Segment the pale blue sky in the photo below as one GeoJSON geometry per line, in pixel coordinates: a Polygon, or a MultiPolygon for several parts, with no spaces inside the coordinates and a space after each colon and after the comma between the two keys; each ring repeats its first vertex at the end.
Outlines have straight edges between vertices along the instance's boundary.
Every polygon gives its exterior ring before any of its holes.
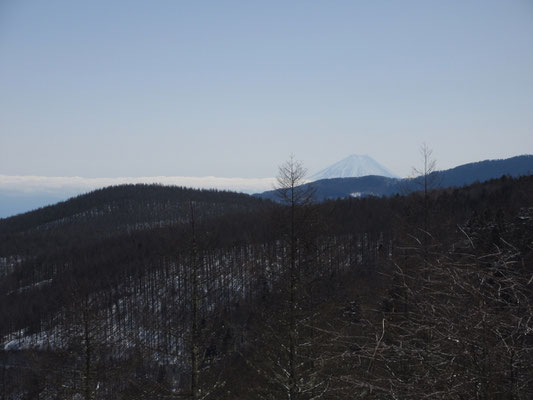
{"type": "Polygon", "coordinates": [[[423,141],[430,144],[441,170],[468,162],[533,153],[533,0],[425,1],[148,1],[0,0],[0,175],[27,175],[105,177],[166,175],[181,176],[269,177],[276,174],[277,166],[293,152],[313,172],[353,153],[370,155],[397,174],[405,176],[419,160],[418,148],[423,141]]]}

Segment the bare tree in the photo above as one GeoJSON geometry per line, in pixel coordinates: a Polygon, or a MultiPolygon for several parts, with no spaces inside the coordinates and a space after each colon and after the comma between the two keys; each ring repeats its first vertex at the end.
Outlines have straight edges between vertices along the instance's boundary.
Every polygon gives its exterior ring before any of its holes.
{"type": "Polygon", "coordinates": [[[422,161],[422,166],[419,168],[413,167],[414,183],[422,189],[423,201],[422,210],[423,208],[422,248],[424,260],[427,264],[431,236],[430,231],[430,192],[438,186],[438,181],[439,177],[436,170],[436,161],[433,157],[433,150],[425,143],[423,143],[420,148],[420,153],[422,161]]]}
{"type": "Polygon", "coordinates": [[[300,206],[310,204],[312,200],[312,193],[309,187],[301,187],[306,183],[305,178],[307,171],[304,167],[301,161],[297,161],[292,154],[289,159],[278,168],[278,174],[276,178],[276,189],[279,200],[283,204],[291,207],[291,215],[294,215],[294,211],[297,206],[300,206]]]}
{"type": "Polygon", "coordinates": [[[438,175],[436,172],[436,161],[433,156],[433,150],[425,143],[423,143],[420,148],[420,153],[422,161],[422,166],[419,168],[413,167],[413,173],[415,176],[415,182],[422,186],[424,203],[423,207],[424,211],[424,236],[427,236],[429,228],[429,191],[436,188],[438,181],[438,175]]]}
{"type": "Polygon", "coordinates": [[[292,154],[290,159],[285,163],[279,167],[277,182],[278,186],[277,190],[281,201],[289,207],[289,221],[290,225],[289,238],[289,250],[290,254],[289,275],[290,282],[289,287],[289,353],[288,366],[289,394],[288,398],[291,400],[296,399],[297,393],[296,354],[296,337],[297,333],[296,329],[297,293],[297,273],[296,269],[297,249],[296,215],[297,207],[308,202],[308,196],[300,187],[304,182],[306,171],[302,164],[294,159],[292,154]]]}
{"type": "Polygon", "coordinates": [[[418,168],[413,166],[413,171],[415,175],[422,178],[424,191],[425,195],[435,182],[435,178],[431,178],[431,174],[436,171],[436,161],[433,156],[433,150],[424,142],[419,149],[422,161],[422,166],[418,168]]]}
{"type": "Polygon", "coordinates": [[[315,315],[304,306],[306,286],[301,279],[308,278],[311,274],[310,268],[312,264],[310,246],[314,215],[312,206],[313,192],[305,183],[306,171],[301,162],[292,157],[279,167],[276,189],[280,205],[279,210],[281,257],[281,273],[277,283],[279,287],[278,298],[274,300],[281,306],[280,313],[273,319],[267,315],[267,329],[262,328],[261,338],[259,342],[260,358],[246,361],[260,374],[268,389],[257,387],[258,395],[264,398],[271,399],[283,397],[289,400],[304,399],[317,399],[324,393],[327,386],[318,373],[320,366],[316,352],[318,348],[314,344],[318,339],[312,326],[315,315]]]}
{"type": "Polygon", "coordinates": [[[198,316],[199,295],[198,292],[199,285],[198,280],[199,267],[201,262],[198,252],[196,240],[194,206],[192,202],[190,202],[190,211],[191,213],[190,220],[192,235],[192,244],[191,267],[190,275],[191,293],[191,297],[190,301],[191,305],[191,374],[190,390],[191,394],[191,399],[195,400],[199,398],[199,339],[198,316]]]}

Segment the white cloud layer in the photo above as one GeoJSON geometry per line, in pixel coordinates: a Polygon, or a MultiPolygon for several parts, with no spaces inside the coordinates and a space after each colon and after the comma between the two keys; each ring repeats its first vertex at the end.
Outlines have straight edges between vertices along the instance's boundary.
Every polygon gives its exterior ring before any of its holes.
{"type": "Polygon", "coordinates": [[[163,176],[151,177],[130,177],[108,178],[60,177],[30,176],[13,176],[0,174],[0,191],[23,193],[29,195],[36,193],[58,194],[62,193],[77,194],[112,185],[129,184],[151,184],[174,185],[194,188],[228,190],[249,193],[257,193],[272,189],[276,178],[223,178],[210,176],[200,177],[163,176]]]}

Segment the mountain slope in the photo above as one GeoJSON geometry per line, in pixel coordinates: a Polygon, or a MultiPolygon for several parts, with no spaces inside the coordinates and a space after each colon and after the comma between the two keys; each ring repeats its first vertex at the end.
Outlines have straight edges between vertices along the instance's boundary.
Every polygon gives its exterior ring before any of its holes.
{"type": "MultiPolygon", "coordinates": [[[[307,183],[304,187],[311,186],[315,193],[315,199],[319,201],[346,197],[383,196],[393,195],[397,193],[403,194],[419,190],[421,186],[420,178],[397,179],[381,176],[363,176],[365,177],[346,178],[324,179],[307,183]]],[[[533,174],[533,155],[523,155],[501,160],[488,160],[466,164],[450,169],[442,171],[437,171],[431,174],[431,181],[435,183],[435,188],[459,187],[471,184],[477,181],[482,182],[492,179],[496,179],[505,175],[515,177],[533,174]]],[[[276,191],[272,190],[256,195],[262,198],[276,200],[276,191]]]]}
{"type": "Polygon", "coordinates": [[[504,175],[515,177],[529,175],[533,175],[533,155],[522,155],[506,159],[488,160],[461,165],[445,171],[438,172],[441,181],[440,185],[443,187],[458,186],[463,186],[477,181],[482,182],[491,179],[498,178],[504,175]]]}
{"type": "Polygon", "coordinates": [[[395,178],[397,176],[389,170],[367,155],[359,155],[353,154],[333,164],[309,177],[309,180],[314,181],[325,179],[339,178],[358,177],[373,175],[395,178]]]}
{"type": "Polygon", "coordinates": [[[104,188],[29,212],[0,220],[0,234],[11,234],[29,231],[45,231],[58,226],[69,227],[74,231],[94,230],[96,228],[108,232],[130,230],[155,225],[166,226],[189,220],[190,203],[193,202],[200,216],[210,217],[237,211],[250,211],[262,206],[262,201],[252,196],[240,193],[214,190],[201,190],[172,186],[136,184],[128,184],[104,188]]]}

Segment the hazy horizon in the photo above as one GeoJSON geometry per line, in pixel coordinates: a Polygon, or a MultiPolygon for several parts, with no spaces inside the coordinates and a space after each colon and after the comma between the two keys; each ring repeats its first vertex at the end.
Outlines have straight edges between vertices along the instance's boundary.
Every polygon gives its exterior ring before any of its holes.
{"type": "MultiPolygon", "coordinates": [[[[156,184],[187,187],[197,189],[208,189],[223,190],[254,194],[272,190],[276,185],[276,177],[262,178],[221,177],[214,176],[194,177],[177,176],[131,177],[102,177],[94,178],[75,176],[52,177],[31,175],[6,175],[0,174],[0,219],[56,203],[101,188],[126,184],[156,184]]],[[[315,171],[308,171],[306,175],[306,181],[314,181],[313,176],[315,171]]],[[[412,178],[417,174],[413,169],[410,175],[400,178],[412,178]]],[[[357,160],[359,155],[353,154],[344,158],[349,159],[354,155],[357,160]]],[[[490,160],[472,160],[473,163],[490,160]]],[[[328,169],[336,165],[328,165],[328,169]]],[[[444,169],[436,167],[437,171],[444,169]]],[[[369,157],[367,154],[363,158],[369,157]]]]}

